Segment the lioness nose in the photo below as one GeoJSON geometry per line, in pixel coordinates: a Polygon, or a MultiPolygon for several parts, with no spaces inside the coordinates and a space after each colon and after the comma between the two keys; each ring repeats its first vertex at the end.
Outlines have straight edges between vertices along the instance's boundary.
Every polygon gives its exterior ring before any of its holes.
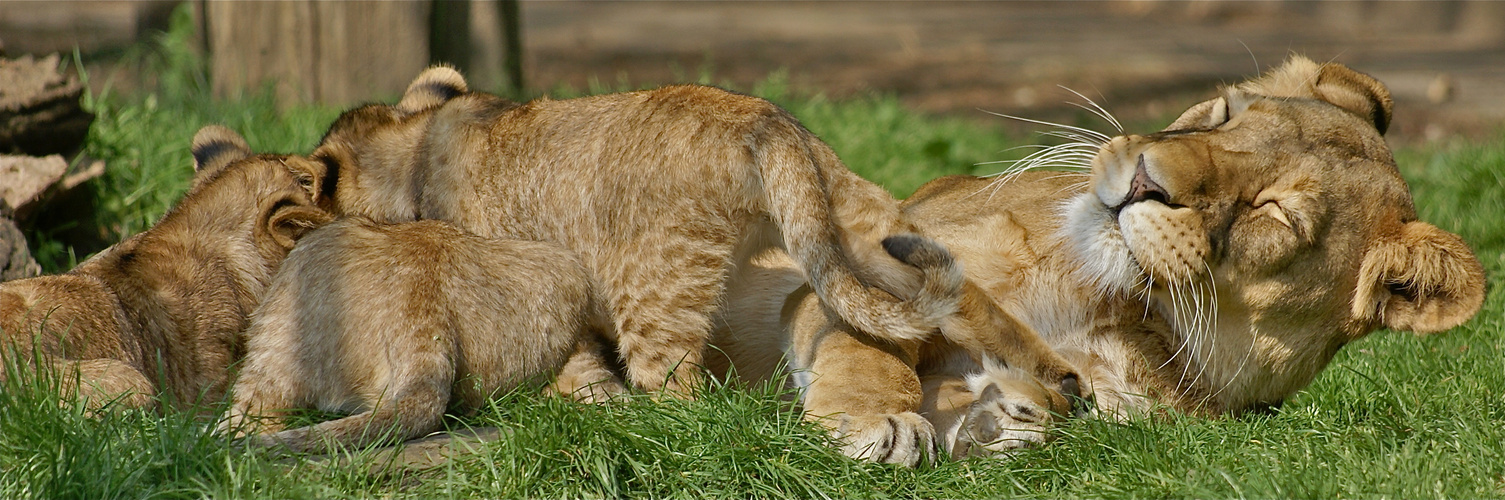
{"type": "Polygon", "coordinates": [[[1132,181],[1129,194],[1123,206],[1146,200],[1152,200],[1168,204],[1169,196],[1165,189],[1153,181],[1148,174],[1144,155],[1140,154],[1138,158],[1135,175],[1132,181]]]}

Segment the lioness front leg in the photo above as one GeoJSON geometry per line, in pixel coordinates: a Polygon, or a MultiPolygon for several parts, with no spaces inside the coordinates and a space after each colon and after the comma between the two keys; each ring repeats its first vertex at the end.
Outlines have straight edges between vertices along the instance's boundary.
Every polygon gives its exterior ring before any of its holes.
{"type": "Polygon", "coordinates": [[[934,458],[935,429],[929,422],[917,413],[921,397],[919,380],[914,368],[918,345],[900,345],[879,340],[857,332],[823,308],[807,287],[792,294],[784,312],[792,338],[793,377],[804,389],[802,397],[806,418],[822,424],[841,440],[843,453],[854,458],[912,466],[934,458]]]}

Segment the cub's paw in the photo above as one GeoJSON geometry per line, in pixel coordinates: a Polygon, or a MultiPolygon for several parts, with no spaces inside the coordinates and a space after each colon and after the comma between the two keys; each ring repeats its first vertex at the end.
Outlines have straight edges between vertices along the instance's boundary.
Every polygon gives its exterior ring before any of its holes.
{"type": "Polygon", "coordinates": [[[934,459],[935,429],[929,421],[914,412],[855,416],[840,415],[838,428],[833,433],[843,441],[842,453],[853,458],[913,467],[923,462],[929,463],[934,459]]]}
{"type": "Polygon", "coordinates": [[[954,458],[982,456],[994,456],[1005,458],[1018,450],[1039,445],[1050,439],[1049,426],[1071,411],[1071,404],[1061,394],[1046,387],[1028,374],[1015,370],[1004,368],[988,370],[968,380],[977,398],[972,404],[956,435],[956,442],[952,448],[954,458]]]}

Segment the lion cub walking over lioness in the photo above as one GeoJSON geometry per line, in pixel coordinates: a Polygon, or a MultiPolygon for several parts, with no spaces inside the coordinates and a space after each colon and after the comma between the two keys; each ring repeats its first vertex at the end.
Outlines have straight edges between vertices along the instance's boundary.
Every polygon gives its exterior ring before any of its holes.
{"type": "Polygon", "coordinates": [[[420,74],[397,105],[372,104],[343,113],[311,156],[329,166],[325,190],[331,210],[387,222],[441,219],[480,236],[555,242],[575,253],[589,273],[606,308],[629,381],[639,388],[689,394],[699,385],[704,353],[716,318],[755,257],[768,251],[786,251],[824,305],[863,333],[887,341],[913,343],[930,337],[955,308],[959,284],[938,296],[922,297],[929,285],[916,270],[890,257],[880,246],[883,238],[913,231],[899,216],[896,201],[880,188],[846,169],[831,149],[780,108],[765,100],[709,87],[688,85],[559,101],[543,99],[521,104],[469,89],[457,71],[439,66],[420,74]]]}

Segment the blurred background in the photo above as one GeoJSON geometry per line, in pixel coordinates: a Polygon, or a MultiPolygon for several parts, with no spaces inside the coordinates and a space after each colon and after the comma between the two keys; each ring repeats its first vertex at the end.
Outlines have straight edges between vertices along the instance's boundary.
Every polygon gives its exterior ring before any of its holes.
{"type": "MultiPolygon", "coordinates": [[[[1163,121],[1185,105],[1209,97],[1216,85],[1245,79],[1295,53],[1344,63],[1376,76],[1390,86],[1398,101],[1392,140],[1407,142],[1492,134],[1505,117],[1505,2],[1270,1],[1240,2],[1123,0],[1103,2],[526,2],[478,0],[434,2],[214,2],[193,0],[197,45],[208,58],[208,79],[217,96],[272,84],[281,103],[317,102],[336,107],[395,96],[422,67],[439,60],[461,66],[476,87],[524,98],[559,88],[581,89],[702,81],[746,89],[780,71],[792,87],[837,98],[871,92],[893,95],[913,110],[997,121],[980,110],[1054,120],[1070,119],[1075,99],[1062,85],[1092,98],[1129,123],[1163,121]]],[[[80,52],[94,87],[108,84],[126,93],[144,77],[121,63],[132,45],[165,29],[177,2],[28,2],[0,1],[0,40],[7,55],[80,52]]]]}

